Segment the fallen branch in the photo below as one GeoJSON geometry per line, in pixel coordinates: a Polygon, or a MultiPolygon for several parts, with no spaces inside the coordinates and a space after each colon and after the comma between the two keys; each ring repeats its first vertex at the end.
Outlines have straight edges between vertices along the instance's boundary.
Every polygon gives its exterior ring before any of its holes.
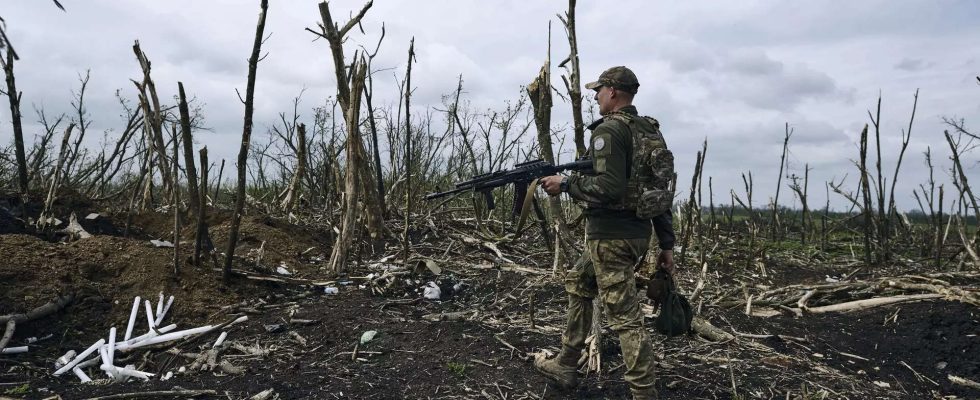
{"type": "Polygon", "coordinates": [[[0,340],[0,352],[4,349],[12,337],[16,327],[16,320],[10,318],[6,324],[5,332],[0,340]]]}
{"type": "Polygon", "coordinates": [[[11,320],[19,322],[24,322],[31,321],[48,316],[64,308],[74,300],[75,294],[69,294],[65,296],[59,296],[54,300],[46,304],[36,308],[24,314],[13,314],[0,316],[0,324],[4,324],[11,320]]]}
{"type": "Polygon", "coordinates": [[[964,378],[952,375],[948,375],[948,379],[953,383],[959,385],[968,387],[974,389],[980,390],[980,383],[964,378]]]}
{"type": "Polygon", "coordinates": [[[734,336],[714,326],[706,320],[696,316],[692,321],[692,329],[701,336],[716,342],[724,342],[734,340],[734,336]]]}
{"type": "Polygon", "coordinates": [[[980,296],[974,293],[959,288],[946,285],[938,285],[912,283],[894,280],[888,280],[887,284],[892,287],[896,287],[908,290],[919,290],[931,292],[943,296],[948,299],[955,300],[980,307],[980,296]]]}
{"type": "Polygon", "coordinates": [[[843,312],[851,312],[887,305],[915,301],[941,298],[945,296],[938,294],[921,294],[917,295],[901,295],[889,297],[883,297],[860,300],[818,307],[809,308],[807,312],[814,313],[843,312]]]}
{"type": "Polygon", "coordinates": [[[84,400],[101,400],[124,399],[150,397],[162,397],[166,396],[173,397],[193,397],[205,395],[213,396],[218,394],[215,390],[172,390],[170,391],[154,391],[116,394],[105,396],[89,398],[84,400]]]}

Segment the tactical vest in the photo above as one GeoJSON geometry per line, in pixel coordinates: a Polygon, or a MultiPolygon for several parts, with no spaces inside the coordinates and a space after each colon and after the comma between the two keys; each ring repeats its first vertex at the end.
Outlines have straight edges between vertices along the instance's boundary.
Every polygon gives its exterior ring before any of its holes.
{"type": "Polygon", "coordinates": [[[626,210],[634,210],[640,219],[649,219],[661,215],[671,209],[674,197],[674,158],[672,152],[668,149],[656,119],[644,116],[637,116],[623,112],[616,112],[604,118],[608,120],[615,120],[626,124],[631,134],[632,142],[632,152],[630,162],[630,173],[625,194],[622,201],[611,205],[606,205],[606,208],[626,210]]]}

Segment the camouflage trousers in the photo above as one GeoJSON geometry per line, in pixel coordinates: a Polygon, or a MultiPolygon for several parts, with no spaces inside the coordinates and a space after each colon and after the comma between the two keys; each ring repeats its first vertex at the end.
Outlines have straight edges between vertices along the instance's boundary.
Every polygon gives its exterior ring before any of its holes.
{"type": "Polygon", "coordinates": [[[643,390],[653,387],[655,382],[653,349],[649,335],[644,326],[634,275],[634,266],[642,260],[648,249],[648,239],[587,239],[587,252],[565,276],[565,286],[569,296],[569,305],[567,325],[562,337],[563,353],[579,355],[585,346],[585,341],[590,332],[593,315],[592,300],[597,298],[601,301],[609,324],[618,335],[626,368],[625,379],[633,390],[643,390]]]}

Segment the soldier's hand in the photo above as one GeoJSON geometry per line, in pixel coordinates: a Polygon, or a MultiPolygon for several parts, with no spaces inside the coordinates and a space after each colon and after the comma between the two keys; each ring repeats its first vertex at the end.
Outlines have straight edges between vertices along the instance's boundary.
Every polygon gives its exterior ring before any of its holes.
{"type": "Polygon", "coordinates": [[[544,177],[539,179],[540,186],[544,189],[546,193],[552,196],[556,196],[561,193],[560,186],[563,177],[556,175],[544,177]]]}
{"type": "Polygon", "coordinates": [[[657,260],[657,266],[672,275],[674,274],[675,270],[675,266],[673,258],[673,254],[672,250],[661,250],[657,260]]]}

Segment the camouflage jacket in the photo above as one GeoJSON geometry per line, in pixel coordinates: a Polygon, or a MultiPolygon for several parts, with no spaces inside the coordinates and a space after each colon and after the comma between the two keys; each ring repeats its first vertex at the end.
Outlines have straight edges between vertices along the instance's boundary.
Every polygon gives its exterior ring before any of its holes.
{"type": "MultiPolygon", "coordinates": [[[[632,134],[626,123],[620,118],[611,115],[596,121],[588,127],[593,131],[588,154],[595,162],[595,175],[575,175],[569,178],[568,193],[574,199],[586,202],[588,206],[585,211],[587,218],[586,232],[589,239],[615,239],[648,238],[651,234],[651,228],[655,228],[661,249],[669,249],[673,247],[674,237],[672,226],[672,214],[668,212],[651,220],[638,218],[633,210],[614,209],[611,205],[618,204],[626,193],[632,165],[632,134]]],[[[637,115],[637,109],[633,106],[627,106],[615,112],[637,115]]]]}

